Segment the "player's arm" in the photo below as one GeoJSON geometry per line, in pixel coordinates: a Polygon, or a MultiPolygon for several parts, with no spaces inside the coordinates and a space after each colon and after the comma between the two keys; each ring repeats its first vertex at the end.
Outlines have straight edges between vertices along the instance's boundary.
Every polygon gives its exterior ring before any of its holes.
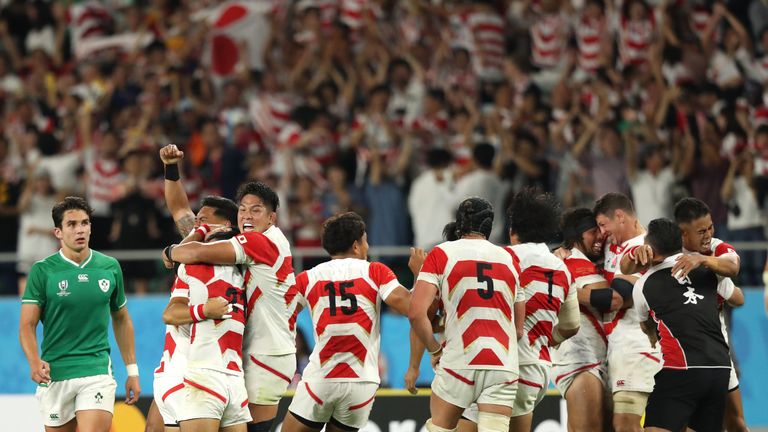
{"type": "Polygon", "coordinates": [[[125,402],[130,405],[138,401],[141,391],[138,374],[138,368],[136,362],[134,331],[132,320],[126,306],[124,306],[119,309],[111,312],[114,335],[124,363],[127,367],[132,366],[135,370],[128,369],[128,376],[126,382],[126,398],[125,402]]]}
{"type": "Polygon", "coordinates": [[[163,258],[165,262],[191,264],[197,263],[220,264],[233,264],[238,263],[236,249],[230,241],[218,241],[209,243],[191,242],[168,247],[163,252],[163,258]]]}
{"type": "Polygon", "coordinates": [[[167,206],[170,212],[178,230],[182,237],[190,233],[194,227],[195,223],[195,216],[190,206],[187,195],[179,174],[179,162],[183,159],[184,153],[178,149],[175,145],[169,144],[160,149],[160,156],[165,168],[164,194],[167,206]]]}
{"type": "Polygon", "coordinates": [[[409,311],[409,307],[411,300],[411,293],[407,289],[402,286],[398,286],[391,291],[383,301],[395,312],[401,315],[407,316],[409,311]]]}
{"type": "Polygon", "coordinates": [[[408,311],[408,316],[412,329],[418,338],[425,346],[428,352],[433,356],[439,353],[442,348],[441,344],[436,340],[432,332],[432,324],[428,315],[428,311],[438,291],[437,286],[428,282],[422,280],[418,280],[414,287],[408,311]]]}
{"type": "Polygon", "coordinates": [[[573,290],[569,290],[568,294],[558,313],[558,323],[553,329],[552,334],[554,343],[558,345],[563,342],[563,341],[576,335],[580,327],[580,315],[578,307],[578,302],[577,295],[573,290]]]}
{"type": "Polygon", "coordinates": [[[649,245],[644,244],[631,247],[623,254],[620,263],[621,274],[629,275],[644,271],[652,266],[653,250],[649,245]]]}
{"type": "Polygon", "coordinates": [[[40,320],[41,308],[36,304],[22,304],[21,312],[19,336],[21,345],[30,367],[31,379],[37,383],[48,383],[51,381],[50,374],[50,366],[40,358],[36,333],[36,329],[40,320]]]}
{"type": "Polygon", "coordinates": [[[682,272],[679,277],[683,278],[691,271],[696,268],[703,266],[711,270],[715,273],[724,277],[734,277],[738,275],[740,268],[740,261],[737,254],[733,253],[728,253],[718,256],[709,256],[698,254],[685,254],[678,257],[672,269],[672,274],[676,275],[678,271],[682,272]]]}
{"type": "Polygon", "coordinates": [[[611,282],[611,289],[620,295],[623,301],[620,309],[627,309],[632,307],[634,303],[633,294],[635,282],[639,279],[636,276],[620,274],[616,274],[611,282]]]}
{"type": "Polygon", "coordinates": [[[738,287],[734,287],[733,293],[729,299],[726,300],[728,304],[733,307],[739,307],[745,304],[745,297],[742,289],[738,287]]]}
{"type": "Polygon", "coordinates": [[[224,297],[217,297],[209,300],[204,304],[190,307],[188,297],[172,297],[164,311],[162,317],[165,324],[172,325],[184,325],[202,321],[206,319],[226,319],[231,317],[232,306],[224,297]]]}
{"type": "Polygon", "coordinates": [[[658,341],[657,325],[653,319],[649,317],[646,321],[640,322],[640,326],[642,330],[647,336],[651,344],[651,346],[655,348],[656,344],[658,341]]]}
{"type": "Polygon", "coordinates": [[[644,282],[641,281],[632,294],[633,299],[632,303],[633,303],[640,320],[639,326],[643,332],[647,335],[652,347],[655,347],[658,340],[657,325],[650,315],[650,307],[644,295],[644,282]]]}
{"type": "Polygon", "coordinates": [[[420,364],[424,353],[425,347],[424,343],[420,340],[413,328],[410,329],[409,336],[410,351],[409,356],[409,363],[405,378],[406,389],[412,394],[417,394],[416,381],[420,373],[420,364]]]}

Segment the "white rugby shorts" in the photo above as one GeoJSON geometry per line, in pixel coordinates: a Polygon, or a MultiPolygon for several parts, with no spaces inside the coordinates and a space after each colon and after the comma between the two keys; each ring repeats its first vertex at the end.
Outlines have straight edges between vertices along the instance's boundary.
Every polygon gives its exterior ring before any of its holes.
{"type": "Polygon", "coordinates": [[[662,361],[658,352],[627,352],[620,350],[612,350],[609,344],[608,357],[608,372],[611,382],[611,392],[614,393],[621,391],[630,391],[650,394],[653,391],[656,373],[660,372],[662,365],[662,361]]]}
{"type": "Polygon", "coordinates": [[[370,382],[359,382],[307,381],[301,380],[298,385],[292,401],[288,410],[296,416],[317,423],[323,423],[336,422],[349,428],[361,429],[367,423],[379,384],[370,382]]]}
{"type": "Polygon", "coordinates": [[[578,363],[558,365],[553,365],[552,370],[552,379],[556,387],[562,396],[565,397],[568,390],[577,376],[583,373],[588,373],[594,376],[600,381],[604,388],[608,385],[608,366],[603,362],[599,363],[592,363],[584,364],[578,363]]]}
{"type": "Polygon", "coordinates": [[[243,360],[244,365],[245,381],[249,402],[258,405],[277,405],[291,382],[296,371],[296,354],[290,354],[278,356],[254,354],[249,354],[243,360]]]}
{"type": "Polygon", "coordinates": [[[173,425],[178,423],[178,416],[179,408],[183,402],[184,398],[184,378],[182,374],[174,373],[170,371],[163,372],[165,373],[155,375],[153,383],[153,395],[155,403],[163,419],[164,425],[173,425]]]}
{"type": "Polygon", "coordinates": [[[184,382],[183,401],[178,410],[178,421],[206,418],[220,420],[220,428],[248,422],[252,420],[248,406],[248,399],[243,377],[206,369],[188,368],[185,373],[184,382]]]}
{"type": "Polygon", "coordinates": [[[512,417],[519,417],[531,413],[544,397],[549,383],[550,366],[538,364],[519,365],[520,373],[516,397],[514,403],[512,417]]]}
{"type": "Polygon", "coordinates": [[[518,387],[517,383],[518,375],[512,372],[493,370],[467,369],[456,369],[444,368],[438,364],[431,387],[433,394],[454,405],[463,408],[469,408],[473,403],[492,404],[512,407],[518,387]]]}
{"type": "Polygon", "coordinates": [[[74,419],[76,411],[91,410],[101,410],[113,413],[116,388],[117,384],[112,376],[107,374],[76,378],[59,381],[53,381],[46,385],[38,385],[36,396],[40,405],[40,411],[43,418],[43,425],[51,427],[59,427],[74,419]]]}

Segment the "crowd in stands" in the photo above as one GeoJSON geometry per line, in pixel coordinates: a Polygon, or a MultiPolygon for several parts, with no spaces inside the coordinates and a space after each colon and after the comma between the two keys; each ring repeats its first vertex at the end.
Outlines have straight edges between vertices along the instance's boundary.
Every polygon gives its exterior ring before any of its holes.
{"type": "MultiPolygon", "coordinates": [[[[162,170],[156,151],[163,145],[175,142],[185,153],[182,177],[192,203],[209,193],[231,197],[246,178],[264,181],[280,192],[279,224],[295,248],[319,246],[321,222],[331,214],[354,209],[366,218],[371,246],[406,245],[431,246],[441,241],[441,231],[462,198],[472,195],[487,197],[497,208],[493,240],[504,242],[504,212],[509,196],[526,185],[555,193],[566,207],[592,204],[597,196],[614,191],[631,194],[642,223],[670,214],[674,201],[689,194],[709,203],[718,236],[730,241],[764,240],[764,206],[768,177],[768,0],[649,0],[302,0],[298,1],[124,0],[73,3],[46,1],[5,0],[0,13],[0,213],[2,250],[18,252],[18,262],[8,270],[23,275],[33,262],[57,250],[50,217],[51,204],[63,194],[85,195],[95,209],[92,242],[95,249],[147,249],[177,239],[164,209],[162,170]]],[[[764,260],[763,253],[741,251],[743,285],[759,285],[764,260]]],[[[135,291],[144,292],[154,266],[124,262],[135,291]]]]}

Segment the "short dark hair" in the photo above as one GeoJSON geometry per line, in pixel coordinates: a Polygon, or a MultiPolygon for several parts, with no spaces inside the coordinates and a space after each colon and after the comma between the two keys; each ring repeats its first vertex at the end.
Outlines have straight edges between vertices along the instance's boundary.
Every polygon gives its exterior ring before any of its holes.
{"type": "Polygon", "coordinates": [[[710,214],[710,209],[706,203],[696,198],[689,197],[682,199],[675,204],[674,211],[674,217],[677,224],[688,223],[710,214]]]}
{"type": "Polygon", "coordinates": [[[201,206],[205,206],[213,208],[213,213],[218,217],[225,219],[230,222],[232,226],[237,226],[238,205],[233,201],[224,197],[214,196],[205,196],[201,202],[201,206]]]}
{"type": "Polygon", "coordinates": [[[659,218],[651,221],[648,226],[648,231],[645,238],[647,244],[651,246],[655,255],[669,256],[682,251],[682,237],[678,225],[674,222],[665,218],[659,218]]]}
{"type": "Polygon", "coordinates": [[[426,163],[429,168],[442,168],[446,167],[450,165],[453,159],[453,157],[449,151],[445,149],[439,148],[429,150],[426,154],[426,163]]]}
{"type": "Polygon", "coordinates": [[[454,241],[459,239],[457,234],[456,223],[457,222],[453,221],[446,224],[443,229],[442,234],[445,241],[454,241]]]}
{"type": "Polygon", "coordinates": [[[241,202],[244,196],[249,195],[253,195],[259,197],[267,208],[274,212],[279,208],[279,198],[275,191],[263,182],[253,181],[242,184],[238,189],[236,195],[237,204],[241,202]]]}
{"type": "Polygon", "coordinates": [[[467,234],[474,233],[479,233],[485,236],[486,239],[489,238],[492,230],[494,215],[493,207],[490,202],[482,198],[476,197],[472,197],[464,200],[460,203],[456,212],[455,229],[455,238],[458,239],[467,234]]]}
{"type": "Polygon", "coordinates": [[[491,144],[487,143],[479,143],[474,147],[473,152],[473,160],[481,167],[487,169],[493,167],[493,161],[495,157],[496,153],[496,149],[491,144]]]}
{"type": "Polygon", "coordinates": [[[347,252],[351,249],[355,241],[360,241],[365,233],[366,229],[366,225],[361,216],[353,212],[348,212],[333,216],[325,221],[322,227],[321,241],[324,249],[332,256],[347,252]]]}
{"type": "Polygon", "coordinates": [[[543,193],[533,188],[524,188],[516,194],[507,210],[507,216],[511,233],[516,235],[521,243],[540,243],[553,240],[558,235],[562,209],[559,202],[555,196],[549,193],[543,193]]]}
{"type": "Polygon", "coordinates": [[[69,210],[83,210],[88,216],[90,218],[93,212],[93,210],[85,199],[81,197],[72,196],[68,196],[53,206],[52,212],[52,216],[55,227],[62,228],[62,223],[65,212],[69,210]]]}
{"type": "Polygon", "coordinates": [[[586,231],[597,226],[594,214],[591,209],[583,207],[579,207],[568,210],[563,214],[561,226],[563,241],[563,246],[568,249],[573,248],[582,238],[582,234],[586,231]]]}
{"type": "Polygon", "coordinates": [[[593,209],[594,216],[605,215],[609,217],[613,217],[613,212],[617,210],[621,210],[632,215],[635,214],[634,206],[630,198],[623,194],[612,192],[604,195],[599,199],[597,201],[593,209]]]}

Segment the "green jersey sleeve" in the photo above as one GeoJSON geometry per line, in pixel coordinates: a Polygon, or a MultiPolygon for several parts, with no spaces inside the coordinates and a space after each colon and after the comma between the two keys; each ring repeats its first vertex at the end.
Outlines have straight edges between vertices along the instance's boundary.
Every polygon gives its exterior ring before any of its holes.
{"type": "Polygon", "coordinates": [[[111,297],[110,302],[110,308],[113,312],[118,310],[122,308],[126,305],[127,301],[125,294],[124,287],[124,282],[122,270],[119,263],[115,258],[114,263],[114,269],[113,269],[115,277],[116,287],[111,297]]]}
{"type": "Polygon", "coordinates": [[[45,307],[46,299],[46,291],[45,286],[46,280],[46,276],[41,262],[37,262],[32,267],[27,278],[26,285],[22,299],[22,304],[36,304],[41,308],[45,307]]]}

